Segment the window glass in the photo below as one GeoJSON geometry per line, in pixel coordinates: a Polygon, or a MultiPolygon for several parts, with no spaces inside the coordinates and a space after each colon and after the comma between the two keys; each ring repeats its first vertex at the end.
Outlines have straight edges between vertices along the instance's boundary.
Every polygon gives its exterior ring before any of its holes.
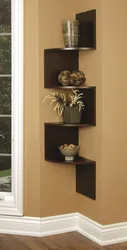
{"type": "Polygon", "coordinates": [[[0,32],[3,33],[10,33],[11,31],[11,0],[0,0],[0,32]]]}
{"type": "Polygon", "coordinates": [[[11,192],[11,0],[0,0],[0,192],[11,192]]]}

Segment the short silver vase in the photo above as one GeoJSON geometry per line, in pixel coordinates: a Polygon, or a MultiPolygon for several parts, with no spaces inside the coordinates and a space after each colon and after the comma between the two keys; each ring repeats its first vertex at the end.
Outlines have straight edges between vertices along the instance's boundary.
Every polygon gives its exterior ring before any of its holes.
{"type": "Polygon", "coordinates": [[[78,47],[79,43],[79,21],[75,20],[66,20],[62,22],[62,30],[63,34],[64,42],[65,47],[68,48],[78,47]]]}

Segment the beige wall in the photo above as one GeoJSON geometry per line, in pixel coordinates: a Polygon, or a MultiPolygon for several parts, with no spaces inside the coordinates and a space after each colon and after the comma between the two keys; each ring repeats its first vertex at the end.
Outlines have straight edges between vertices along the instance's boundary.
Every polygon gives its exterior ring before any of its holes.
{"type": "Polygon", "coordinates": [[[125,67],[127,58],[125,49],[127,40],[124,33],[125,28],[125,10],[126,0],[110,0],[65,0],[64,2],[57,0],[26,0],[25,3],[25,165],[24,214],[30,216],[49,216],[66,213],[79,212],[101,223],[112,223],[126,220],[127,197],[125,185],[127,176],[125,150],[127,142],[126,136],[124,132],[126,128],[126,117],[124,117],[126,104],[126,82],[125,67]],[[76,13],[95,8],[97,11],[97,51],[83,52],[80,55],[80,69],[86,73],[88,85],[93,85],[97,87],[97,126],[94,128],[80,129],[80,138],[81,154],[96,161],[97,163],[97,197],[96,202],[75,192],[75,167],[49,163],[44,161],[44,121],[57,121],[58,117],[47,104],[43,104],[43,97],[52,90],[48,90],[44,89],[44,68],[43,53],[45,48],[58,47],[63,47],[63,42],[61,28],[61,23],[63,19],[73,19],[76,13]]]}
{"type": "Polygon", "coordinates": [[[102,166],[103,170],[102,181],[103,187],[102,185],[103,198],[102,202],[103,208],[103,223],[111,223],[123,221],[127,220],[127,152],[126,154],[127,146],[127,131],[126,133],[127,125],[127,74],[127,34],[126,30],[127,22],[127,17],[126,13],[127,7],[127,0],[111,0],[113,1],[107,0],[104,3],[103,28],[103,32],[104,54],[103,58],[104,70],[104,78],[103,103],[103,162],[102,166]]]}
{"type": "Polygon", "coordinates": [[[39,44],[38,21],[38,0],[26,0],[25,3],[25,63],[25,78],[24,91],[25,97],[24,101],[25,103],[24,108],[25,106],[24,133],[25,133],[24,140],[24,200],[24,214],[27,216],[40,216],[40,143],[39,124],[40,126],[39,117],[39,44]]]}

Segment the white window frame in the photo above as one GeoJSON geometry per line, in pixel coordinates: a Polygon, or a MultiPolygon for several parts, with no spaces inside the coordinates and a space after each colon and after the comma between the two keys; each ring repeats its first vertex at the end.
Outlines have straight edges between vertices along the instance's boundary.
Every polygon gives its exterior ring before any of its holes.
{"type": "Polygon", "coordinates": [[[23,24],[24,15],[23,17],[24,9],[24,0],[11,0],[12,31],[11,33],[12,45],[12,118],[11,122],[12,142],[11,166],[12,174],[12,189],[11,193],[4,192],[0,192],[0,214],[13,215],[23,215],[23,84],[24,80],[23,71],[23,43],[23,30],[24,22],[23,24]]]}

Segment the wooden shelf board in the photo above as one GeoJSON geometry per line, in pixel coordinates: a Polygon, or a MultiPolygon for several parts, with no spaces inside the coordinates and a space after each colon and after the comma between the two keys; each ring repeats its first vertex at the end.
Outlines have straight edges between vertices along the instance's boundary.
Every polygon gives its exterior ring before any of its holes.
{"type": "Polygon", "coordinates": [[[71,124],[60,122],[46,122],[45,125],[56,126],[70,127],[83,127],[96,126],[93,124],[80,124],[76,123],[74,124],[69,123],[71,124]]]}
{"type": "Polygon", "coordinates": [[[70,161],[70,162],[65,161],[64,157],[62,156],[56,159],[47,159],[45,160],[51,162],[55,163],[64,164],[79,165],[77,164],[81,165],[92,164],[96,162],[92,160],[91,160],[81,157],[76,157],[74,161],[70,161]]]}
{"type": "Polygon", "coordinates": [[[52,86],[53,89],[58,89],[56,88],[61,89],[92,89],[97,87],[94,86],[89,86],[85,85],[79,86],[67,86],[55,85],[57,86],[52,86]]]}
{"type": "Polygon", "coordinates": [[[50,51],[52,52],[59,51],[63,50],[61,51],[84,51],[95,50],[95,48],[89,47],[74,47],[72,48],[49,48],[44,50],[47,51],[51,52],[50,51]]]}

